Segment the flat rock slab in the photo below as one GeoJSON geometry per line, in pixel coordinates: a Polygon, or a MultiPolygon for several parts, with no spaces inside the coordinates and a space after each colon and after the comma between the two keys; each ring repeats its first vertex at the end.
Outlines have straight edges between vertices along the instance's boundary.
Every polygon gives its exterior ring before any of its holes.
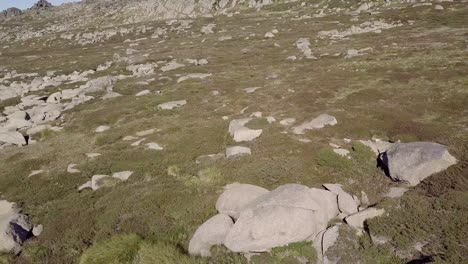
{"type": "Polygon", "coordinates": [[[261,135],[263,131],[262,129],[251,129],[245,126],[248,123],[252,120],[254,119],[251,118],[245,118],[241,119],[236,119],[231,121],[229,125],[229,132],[230,134],[233,138],[235,142],[238,142],[251,141],[255,139],[261,135]]]}
{"type": "Polygon", "coordinates": [[[97,133],[101,133],[106,131],[110,129],[110,126],[107,126],[103,125],[98,127],[97,127],[95,131],[97,133]]]}
{"type": "Polygon", "coordinates": [[[364,222],[368,219],[369,219],[383,215],[386,211],[383,209],[379,209],[371,207],[349,216],[345,218],[345,222],[349,225],[355,228],[362,229],[364,228],[364,222]]]}
{"type": "Polygon", "coordinates": [[[298,134],[305,134],[306,129],[307,130],[311,130],[318,129],[325,127],[327,125],[333,126],[337,124],[337,121],[335,117],[327,114],[322,114],[310,121],[305,122],[300,125],[293,128],[293,133],[298,134]]]}
{"type": "Polygon", "coordinates": [[[175,101],[163,103],[158,105],[158,108],[164,110],[172,110],[172,109],[181,107],[187,103],[187,101],[185,100],[178,100],[180,101],[175,101]]]}
{"type": "Polygon", "coordinates": [[[226,149],[226,156],[228,159],[231,158],[243,156],[247,155],[251,155],[251,149],[247,147],[239,146],[234,146],[226,149]]]}
{"type": "Polygon", "coordinates": [[[435,173],[440,172],[457,163],[457,159],[450,154],[445,146],[436,143],[428,142],[414,142],[412,143],[398,143],[391,146],[386,152],[379,155],[380,164],[383,168],[384,172],[395,181],[401,181],[407,183],[411,186],[414,186],[418,184],[426,178],[435,173]]]}

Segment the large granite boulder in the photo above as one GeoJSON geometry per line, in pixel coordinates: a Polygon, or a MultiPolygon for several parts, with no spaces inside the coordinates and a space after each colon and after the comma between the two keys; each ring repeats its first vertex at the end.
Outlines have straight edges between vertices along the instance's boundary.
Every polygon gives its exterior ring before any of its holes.
{"type": "Polygon", "coordinates": [[[233,225],[233,221],[228,215],[219,214],[212,217],[199,227],[190,241],[189,246],[189,255],[202,256],[207,257],[211,255],[210,248],[214,245],[218,245],[222,244],[227,234],[233,225]]]}
{"type": "Polygon", "coordinates": [[[432,174],[442,171],[457,163],[457,159],[450,154],[445,146],[436,143],[428,142],[414,142],[412,143],[398,143],[393,145],[385,152],[379,155],[379,164],[387,175],[393,180],[405,182],[412,186],[414,186],[432,174]]]}
{"type": "MultiPolygon", "coordinates": [[[[327,227],[327,223],[331,214],[327,212],[327,207],[334,202],[336,205],[336,195],[325,196],[305,186],[297,184],[286,184],[256,199],[246,206],[241,212],[238,219],[233,227],[227,235],[224,243],[227,248],[235,252],[258,252],[267,251],[272,248],[286,245],[290,243],[302,241],[315,237],[315,235],[327,227]]],[[[335,204],[335,214],[339,213],[335,204]]]]}
{"type": "Polygon", "coordinates": [[[244,207],[254,200],[263,195],[269,192],[267,189],[249,184],[245,184],[233,183],[225,186],[224,191],[218,199],[216,203],[216,208],[219,213],[227,215],[235,219],[238,219],[240,213],[244,207]]]}

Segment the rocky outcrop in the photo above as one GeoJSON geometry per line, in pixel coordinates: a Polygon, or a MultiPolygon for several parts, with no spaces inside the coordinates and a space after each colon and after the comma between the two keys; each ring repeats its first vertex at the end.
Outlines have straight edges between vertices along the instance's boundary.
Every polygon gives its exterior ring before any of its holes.
{"type": "Polygon", "coordinates": [[[43,9],[53,7],[53,5],[47,1],[45,0],[39,0],[38,2],[34,4],[31,8],[31,10],[43,9]]]}
{"type": "Polygon", "coordinates": [[[22,14],[22,11],[20,9],[13,7],[11,8],[9,8],[1,12],[0,13],[0,20],[7,19],[17,16],[22,14]]]}

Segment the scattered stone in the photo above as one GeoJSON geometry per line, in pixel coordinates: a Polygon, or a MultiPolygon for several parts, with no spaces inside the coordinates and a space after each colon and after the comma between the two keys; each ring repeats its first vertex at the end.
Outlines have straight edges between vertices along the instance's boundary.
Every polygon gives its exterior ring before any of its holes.
{"type": "Polygon", "coordinates": [[[36,225],[38,226],[34,226],[32,230],[32,232],[33,236],[38,237],[43,231],[43,225],[36,225]]]}
{"type": "Polygon", "coordinates": [[[51,129],[51,126],[49,125],[39,125],[34,127],[33,127],[27,130],[26,133],[28,135],[34,135],[42,132],[43,131],[48,130],[46,129],[51,129]]]}
{"type": "Polygon", "coordinates": [[[298,134],[305,134],[305,130],[309,130],[318,129],[325,127],[326,125],[330,125],[333,126],[337,124],[337,121],[335,117],[327,114],[322,114],[320,115],[314,119],[308,122],[305,122],[298,126],[293,128],[293,133],[298,134]]]}
{"type": "Polygon", "coordinates": [[[349,156],[350,152],[350,151],[346,149],[338,148],[336,148],[332,150],[334,151],[334,152],[339,155],[343,157],[352,158],[349,156]]]}
{"type": "Polygon", "coordinates": [[[299,38],[296,42],[296,47],[303,52],[304,56],[309,59],[316,59],[315,55],[314,57],[310,48],[310,43],[308,38],[299,38]]]}
{"type": "Polygon", "coordinates": [[[123,171],[121,172],[117,172],[112,174],[112,177],[115,178],[120,179],[122,181],[127,181],[129,177],[133,174],[133,171],[123,171]]]}
{"type": "Polygon", "coordinates": [[[383,215],[386,211],[383,209],[379,209],[371,207],[349,216],[345,218],[345,222],[349,225],[355,228],[362,229],[364,228],[364,222],[368,219],[369,219],[383,215]]]}
{"type": "Polygon", "coordinates": [[[246,124],[252,120],[252,118],[245,118],[241,119],[231,120],[229,127],[229,132],[231,136],[233,136],[234,141],[237,142],[251,141],[258,137],[262,134],[263,130],[261,129],[250,129],[245,126],[246,124]]]}
{"type": "Polygon", "coordinates": [[[145,136],[147,136],[153,134],[155,131],[155,129],[148,129],[150,130],[141,131],[136,133],[136,136],[140,137],[145,136]]]}
{"type": "Polygon", "coordinates": [[[29,175],[28,178],[33,176],[38,175],[44,172],[43,170],[36,170],[32,171],[29,175]]]}
{"type": "Polygon", "coordinates": [[[394,198],[398,198],[404,195],[405,192],[408,191],[408,188],[400,187],[392,187],[388,190],[390,191],[385,195],[385,197],[394,198]]]}
{"type": "Polygon", "coordinates": [[[147,139],[144,138],[142,139],[141,139],[132,143],[131,146],[138,146],[145,140],[147,139]]]}
{"type": "Polygon", "coordinates": [[[263,87],[251,87],[249,88],[244,88],[243,90],[247,93],[253,93],[257,90],[263,87]]]}
{"type": "Polygon", "coordinates": [[[122,139],[125,141],[130,141],[138,139],[137,137],[131,136],[126,136],[122,139]]]}
{"type": "Polygon", "coordinates": [[[437,10],[444,10],[444,7],[441,5],[435,5],[434,9],[437,10]]]}
{"type": "Polygon", "coordinates": [[[204,25],[201,29],[201,32],[205,34],[213,34],[214,32],[213,30],[216,25],[217,24],[209,24],[205,26],[204,25]]]}
{"type": "Polygon", "coordinates": [[[177,69],[186,66],[183,64],[178,63],[174,60],[175,61],[172,61],[168,63],[164,66],[161,67],[161,71],[165,72],[177,69]]]}
{"type": "Polygon", "coordinates": [[[241,211],[251,202],[263,195],[269,192],[267,189],[260,187],[254,185],[246,184],[233,183],[225,186],[224,191],[218,199],[216,203],[216,207],[217,211],[221,214],[227,215],[231,217],[235,220],[237,220],[239,216],[241,211]]]}
{"type": "Polygon", "coordinates": [[[188,102],[185,100],[178,100],[180,101],[175,101],[164,103],[158,105],[158,108],[164,110],[171,110],[175,108],[178,108],[186,104],[188,102]]]}
{"type": "Polygon", "coordinates": [[[280,123],[281,125],[286,126],[290,126],[296,122],[296,119],[294,118],[287,118],[280,121],[280,123]]]}
{"type": "Polygon", "coordinates": [[[266,32],[268,33],[265,33],[264,37],[267,38],[274,38],[275,37],[274,33],[270,32],[266,32]]]}
{"type": "Polygon", "coordinates": [[[233,146],[235,147],[230,147],[226,149],[226,156],[228,159],[231,158],[247,155],[251,155],[251,151],[250,148],[241,146],[233,146]]]}
{"type": "Polygon", "coordinates": [[[411,186],[414,186],[426,178],[435,173],[440,172],[457,163],[457,159],[450,154],[445,146],[436,143],[428,142],[414,142],[412,143],[397,143],[393,145],[385,152],[379,155],[379,165],[390,178],[395,181],[401,181],[407,183],[411,186]]]}
{"type": "Polygon", "coordinates": [[[378,155],[381,153],[385,152],[394,144],[389,142],[378,140],[372,141],[374,140],[359,140],[359,142],[366,146],[370,147],[375,154],[378,155]]]}
{"type": "Polygon", "coordinates": [[[85,155],[88,157],[86,158],[93,158],[103,155],[99,153],[89,153],[85,155]]]}
{"type": "Polygon", "coordinates": [[[76,164],[69,164],[67,168],[67,172],[70,173],[79,173],[80,171],[80,170],[73,168],[78,165],[76,164]]]}
{"type": "Polygon", "coordinates": [[[153,142],[145,144],[146,145],[148,149],[155,150],[163,150],[163,147],[156,143],[153,142]]]}
{"type": "Polygon", "coordinates": [[[107,126],[104,125],[97,127],[95,131],[97,133],[101,133],[110,129],[110,126],[107,126]]]}
{"type": "Polygon", "coordinates": [[[91,189],[94,191],[104,187],[110,187],[115,186],[116,182],[117,179],[113,179],[113,178],[107,175],[94,175],[91,180],[91,189]]]}
{"type": "Polygon", "coordinates": [[[195,161],[196,163],[197,164],[209,164],[217,162],[224,159],[225,158],[225,154],[223,153],[217,153],[219,154],[214,154],[204,155],[197,157],[195,161]]]}
{"type": "Polygon", "coordinates": [[[138,97],[150,94],[151,93],[150,90],[143,90],[134,95],[138,97]]]}
{"type": "Polygon", "coordinates": [[[101,98],[104,100],[115,98],[122,96],[122,95],[116,92],[110,91],[109,91],[101,98]]]}
{"type": "Polygon", "coordinates": [[[193,256],[200,256],[207,257],[211,256],[210,248],[214,245],[221,245],[224,241],[227,234],[231,229],[233,225],[232,219],[228,216],[221,214],[219,214],[212,217],[199,227],[190,241],[189,246],[189,254],[193,256]]]}
{"type": "Polygon", "coordinates": [[[212,76],[212,74],[196,73],[192,73],[185,76],[180,77],[177,81],[177,83],[180,83],[187,80],[192,79],[204,79],[208,77],[212,76]]]}

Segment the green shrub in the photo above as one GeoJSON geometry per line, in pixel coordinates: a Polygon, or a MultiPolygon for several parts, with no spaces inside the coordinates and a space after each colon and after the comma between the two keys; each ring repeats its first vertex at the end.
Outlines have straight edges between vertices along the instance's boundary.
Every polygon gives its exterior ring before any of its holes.
{"type": "Polygon", "coordinates": [[[132,263],[133,260],[138,253],[139,248],[142,241],[140,237],[134,234],[126,234],[122,235],[117,235],[107,240],[98,242],[96,243],[84,252],[80,259],[80,264],[119,264],[132,263]]]}

